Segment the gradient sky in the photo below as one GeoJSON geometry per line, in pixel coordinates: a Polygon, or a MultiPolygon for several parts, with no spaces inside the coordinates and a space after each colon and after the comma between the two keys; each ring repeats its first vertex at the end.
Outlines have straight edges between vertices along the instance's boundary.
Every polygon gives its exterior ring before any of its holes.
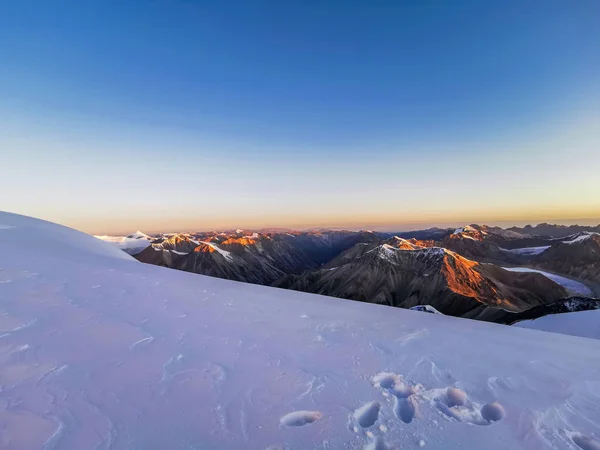
{"type": "Polygon", "coordinates": [[[317,226],[399,229],[459,222],[506,222],[600,218],[600,4],[599,0],[409,1],[306,0],[270,1],[80,0],[42,1],[0,1],[0,209],[40,217],[94,233],[119,233],[139,229],[149,232],[228,227],[288,226],[298,228],[317,226]]]}

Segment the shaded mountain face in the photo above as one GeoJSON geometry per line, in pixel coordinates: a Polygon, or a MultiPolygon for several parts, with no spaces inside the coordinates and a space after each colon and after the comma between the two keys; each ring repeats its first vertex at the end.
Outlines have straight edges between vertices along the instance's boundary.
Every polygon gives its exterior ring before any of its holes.
{"type": "Polygon", "coordinates": [[[194,236],[200,238],[210,238],[210,240],[199,241],[183,235],[175,235],[161,241],[156,242],[135,257],[139,261],[205,275],[258,284],[269,284],[288,273],[295,273],[316,267],[315,263],[305,254],[289,244],[284,239],[274,239],[266,235],[246,236],[194,236]]]}
{"type": "Polygon", "coordinates": [[[317,265],[321,265],[330,261],[346,250],[360,243],[378,243],[389,237],[389,234],[366,231],[355,232],[345,231],[314,231],[282,235],[281,237],[287,241],[290,245],[303,252],[317,265]]]}
{"type": "Polygon", "coordinates": [[[573,225],[569,226],[548,224],[549,223],[544,223],[534,226],[528,225],[524,227],[512,227],[507,229],[516,232],[526,236],[541,236],[559,238],[565,237],[582,232],[593,232],[600,233],[600,224],[596,226],[587,226],[573,225]]]}
{"type": "Polygon", "coordinates": [[[551,303],[536,306],[521,312],[515,313],[500,309],[490,308],[481,315],[478,319],[511,325],[524,320],[533,320],[547,315],[568,313],[600,309],[600,300],[584,297],[571,297],[569,298],[561,299],[551,303]]]}
{"type": "Polygon", "coordinates": [[[402,238],[407,239],[430,240],[440,241],[455,231],[455,229],[445,228],[439,228],[435,227],[429,229],[404,232],[393,233],[393,235],[402,238]]]}
{"type": "Polygon", "coordinates": [[[554,241],[548,248],[532,259],[533,264],[536,267],[594,282],[600,284],[600,233],[586,232],[581,232],[562,239],[554,241]]]}
{"type": "MultiPolygon", "coordinates": [[[[520,266],[524,265],[573,277],[600,285],[600,233],[583,231],[561,238],[554,238],[521,234],[513,230],[503,230],[499,228],[473,225],[458,229],[437,244],[467,258],[480,262],[490,262],[501,265],[520,266]]],[[[572,227],[561,227],[567,229],[572,227]]]]}
{"type": "Polygon", "coordinates": [[[405,240],[398,240],[397,245],[387,243],[379,245],[359,244],[340,255],[323,268],[309,273],[288,276],[276,282],[274,286],[374,303],[407,308],[427,303],[445,314],[475,318],[489,306],[515,311],[520,311],[567,296],[566,290],[542,275],[534,273],[512,273],[490,264],[482,264],[466,259],[451,251],[438,247],[423,247],[405,240]]]}

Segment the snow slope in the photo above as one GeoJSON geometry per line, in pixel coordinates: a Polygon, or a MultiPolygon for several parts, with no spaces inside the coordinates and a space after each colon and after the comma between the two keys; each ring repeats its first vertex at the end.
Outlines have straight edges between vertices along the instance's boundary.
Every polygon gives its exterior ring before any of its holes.
{"type": "Polygon", "coordinates": [[[466,449],[592,449],[600,432],[600,360],[600,341],[453,318],[222,280],[133,262],[125,253],[90,236],[41,221],[0,213],[0,231],[0,449],[89,449],[383,449],[387,448],[466,449]],[[23,244],[35,229],[35,245],[23,244]]]}
{"type": "Polygon", "coordinates": [[[534,272],[539,273],[549,278],[569,290],[574,294],[579,295],[590,297],[594,297],[593,291],[583,283],[577,281],[566,277],[535,269],[524,267],[502,267],[506,270],[516,272],[534,272]]]}
{"type": "Polygon", "coordinates": [[[547,315],[534,320],[529,320],[516,323],[514,326],[524,328],[533,329],[596,339],[600,339],[600,310],[590,310],[577,312],[547,315]]]}
{"type": "Polygon", "coordinates": [[[11,253],[2,255],[6,258],[10,258],[14,253],[21,252],[30,254],[47,255],[54,254],[58,257],[66,258],[85,259],[100,257],[106,257],[134,261],[134,259],[117,248],[101,242],[94,237],[60,225],[45,221],[24,216],[0,211],[0,245],[4,251],[8,251],[11,253]],[[47,238],[51,234],[51,241],[47,238]]]}

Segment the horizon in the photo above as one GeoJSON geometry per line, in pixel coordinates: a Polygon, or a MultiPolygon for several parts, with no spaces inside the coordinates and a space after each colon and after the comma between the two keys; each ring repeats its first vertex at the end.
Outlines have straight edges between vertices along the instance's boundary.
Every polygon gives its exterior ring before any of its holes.
{"type": "Polygon", "coordinates": [[[57,222],[92,234],[116,234],[128,230],[210,229],[283,227],[292,228],[413,229],[437,224],[567,222],[600,217],[600,187],[597,170],[600,165],[600,59],[600,2],[534,5],[516,0],[496,4],[468,0],[452,5],[405,2],[362,4],[290,1],[284,4],[232,2],[133,2],[118,5],[67,0],[61,9],[45,3],[8,2],[0,7],[0,42],[5,42],[0,74],[0,148],[4,149],[0,177],[1,209],[57,222]]]}
{"type": "Polygon", "coordinates": [[[432,228],[447,229],[458,228],[463,226],[476,224],[478,225],[497,226],[505,229],[513,227],[536,226],[544,224],[560,226],[600,226],[600,218],[582,218],[569,220],[551,219],[531,222],[524,220],[487,222],[473,221],[461,222],[429,223],[381,226],[348,227],[340,226],[283,227],[277,226],[251,227],[235,227],[207,228],[203,227],[195,228],[182,228],[172,227],[171,229],[147,231],[141,228],[133,229],[128,231],[110,232],[86,232],[89,234],[97,236],[125,236],[138,231],[149,235],[166,234],[174,234],[200,232],[220,232],[236,230],[241,230],[247,232],[260,232],[264,230],[273,230],[301,232],[305,232],[322,230],[337,231],[349,231],[353,232],[366,231],[370,231],[386,233],[420,231],[432,228]]]}

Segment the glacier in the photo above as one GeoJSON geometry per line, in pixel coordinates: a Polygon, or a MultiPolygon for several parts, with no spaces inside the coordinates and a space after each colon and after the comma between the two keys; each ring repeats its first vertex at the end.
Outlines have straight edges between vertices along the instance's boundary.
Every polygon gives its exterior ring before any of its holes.
{"type": "Polygon", "coordinates": [[[344,300],[212,278],[139,263],[114,246],[61,225],[0,212],[0,447],[10,449],[134,449],[389,449],[394,448],[459,449],[598,449],[600,432],[600,341],[344,300]]]}
{"type": "Polygon", "coordinates": [[[516,272],[529,272],[538,273],[543,275],[560,285],[564,287],[575,295],[580,295],[588,297],[594,297],[594,293],[588,286],[581,282],[573,279],[544,271],[525,267],[502,267],[506,270],[516,272]]]}

